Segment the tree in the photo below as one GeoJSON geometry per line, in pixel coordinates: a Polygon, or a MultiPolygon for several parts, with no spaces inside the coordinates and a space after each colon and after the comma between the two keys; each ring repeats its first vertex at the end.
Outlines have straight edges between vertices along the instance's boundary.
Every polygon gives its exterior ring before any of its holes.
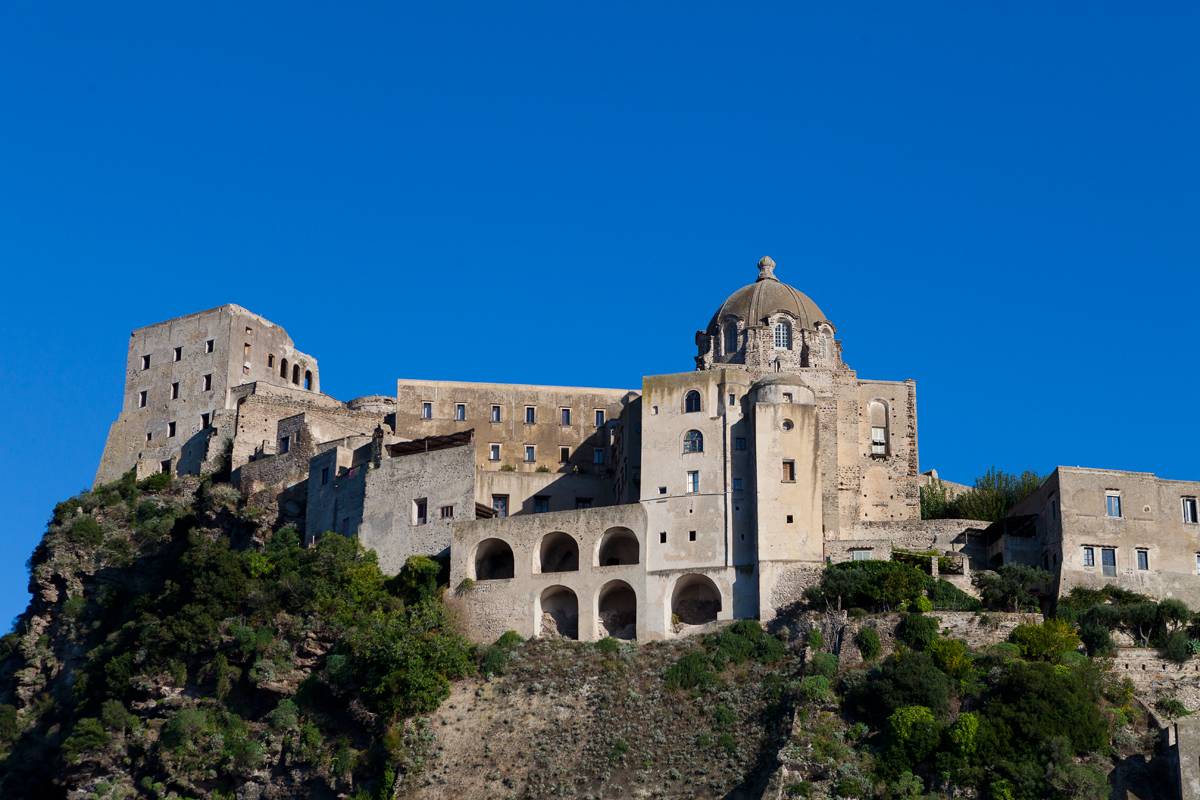
{"type": "Polygon", "coordinates": [[[1048,583],[1051,578],[1049,573],[1039,568],[1017,564],[999,566],[998,571],[977,573],[973,578],[973,582],[980,592],[984,606],[989,609],[1015,612],[1025,610],[1036,610],[1038,606],[1036,590],[1048,583]]]}
{"type": "Polygon", "coordinates": [[[1023,656],[1028,659],[1055,662],[1063,653],[1076,651],[1080,644],[1080,638],[1070,624],[1063,620],[1051,618],[1045,620],[1040,624],[1027,624],[1019,625],[1010,633],[1009,640],[1020,647],[1023,656]]]}

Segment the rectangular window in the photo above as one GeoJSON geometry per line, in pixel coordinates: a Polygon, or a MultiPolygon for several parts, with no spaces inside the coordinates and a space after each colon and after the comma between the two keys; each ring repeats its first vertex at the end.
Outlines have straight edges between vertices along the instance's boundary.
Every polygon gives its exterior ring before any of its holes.
{"type": "Polygon", "coordinates": [[[251,347],[250,343],[244,343],[244,351],[243,349],[244,357],[244,361],[248,362],[251,356],[251,347]]]}
{"type": "Polygon", "coordinates": [[[743,437],[735,437],[735,451],[746,451],[746,439],[743,437]]]}
{"type": "Polygon", "coordinates": [[[550,497],[543,495],[536,495],[533,499],[533,509],[534,513],[545,513],[550,511],[550,497]]]}
{"type": "Polygon", "coordinates": [[[152,441],[152,439],[153,435],[151,431],[147,431],[146,436],[146,442],[148,443],[152,441]]]}
{"type": "Polygon", "coordinates": [[[577,497],[575,501],[575,508],[578,510],[591,508],[593,503],[592,497],[577,497]]]}
{"type": "Polygon", "coordinates": [[[171,399],[179,399],[179,389],[180,385],[177,381],[171,384],[171,399]]]}
{"type": "Polygon", "coordinates": [[[423,402],[421,408],[421,418],[427,420],[432,419],[432,402],[423,402]]]}
{"type": "Polygon", "coordinates": [[[1102,564],[1102,575],[1109,577],[1115,577],[1117,573],[1116,568],[1116,548],[1101,548],[1102,564]]]}
{"type": "Polygon", "coordinates": [[[204,413],[201,415],[202,429],[206,429],[210,426],[211,418],[210,413],[204,413]]]}
{"type": "Polygon", "coordinates": [[[290,436],[283,436],[280,440],[280,446],[279,450],[280,454],[287,454],[290,450],[290,436]]]}
{"type": "Polygon", "coordinates": [[[1196,570],[1199,575],[1200,573],[1200,553],[1195,553],[1196,565],[1196,570]]]}
{"type": "Polygon", "coordinates": [[[604,426],[606,421],[606,413],[604,409],[597,409],[594,411],[595,423],[595,427],[599,428],[604,426]]]}
{"type": "Polygon", "coordinates": [[[560,424],[564,426],[569,426],[571,423],[571,408],[560,408],[560,424]]]}
{"type": "MultiPolygon", "coordinates": [[[[665,544],[667,541],[667,532],[663,531],[659,533],[659,539],[661,544],[665,544]]],[[[1200,558],[1200,556],[1197,557],[1200,558]]]]}
{"type": "Polygon", "coordinates": [[[489,461],[499,461],[501,457],[501,445],[497,443],[491,443],[489,446],[489,461]]]}
{"type": "Polygon", "coordinates": [[[1088,546],[1084,546],[1082,549],[1082,566],[1089,568],[1094,568],[1095,564],[1095,557],[1094,547],[1088,546]]]}
{"type": "Polygon", "coordinates": [[[603,448],[594,448],[593,457],[593,463],[596,465],[601,465],[605,463],[605,452],[603,448]]]}
{"type": "Polygon", "coordinates": [[[465,421],[466,417],[466,408],[465,404],[460,403],[455,405],[455,421],[465,421]]]}
{"type": "Polygon", "coordinates": [[[149,369],[151,364],[151,355],[143,355],[141,358],[141,366],[142,370],[149,369]]]}
{"type": "Polygon", "coordinates": [[[525,445],[524,450],[524,459],[526,463],[533,463],[536,459],[536,445],[525,445]]]}
{"type": "Polygon", "coordinates": [[[782,481],[788,483],[795,482],[796,471],[795,470],[795,460],[784,460],[782,463],[782,481]]]}
{"type": "Polygon", "coordinates": [[[657,488],[660,495],[665,495],[667,492],[667,487],[665,486],[661,486],[657,488]]]}
{"type": "Polygon", "coordinates": [[[170,474],[172,470],[172,459],[168,459],[160,462],[160,472],[170,474]]]}
{"type": "Polygon", "coordinates": [[[886,427],[873,426],[871,429],[871,448],[872,455],[887,455],[886,427]]]}
{"type": "Polygon", "coordinates": [[[700,475],[699,471],[687,471],[686,489],[687,493],[695,494],[699,492],[699,481],[700,475]]]}
{"type": "Polygon", "coordinates": [[[783,396],[783,403],[793,403],[793,394],[784,392],[782,396],[783,396]]]}
{"type": "Polygon", "coordinates": [[[732,478],[732,485],[733,491],[738,492],[743,490],[743,479],[738,477],[732,478]]]}
{"type": "Polygon", "coordinates": [[[268,368],[274,368],[274,354],[268,354],[267,363],[268,368]]]}
{"type": "Polygon", "coordinates": [[[176,434],[176,422],[171,420],[168,424],[168,437],[174,437],[176,434]]]}
{"type": "Polygon", "coordinates": [[[213,353],[215,348],[215,341],[212,339],[207,339],[205,345],[205,353],[213,353]]]}
{"type": "Polygon", "coordinates": [[[566,446],[560,446],[559,451],[559,463],[565,464],[568,463],[570,455],[570,448],[566,446]]]}
{"type": "Polygon", "coordinates": [[[175,347],[173,351],[173,361],[177,362],[181,361],[182,355],[182,346],[178,347],[175,347]]]}
{"type": "Polygon", "coordinates": [[[139,392],[138,407],[142,408],[146,407],[148,399],[148,390],[143,390],[139,392]]]}
{"type": "Polygon", "coordinates": [[[1184,497],[1182,500],[1183,522],[1186,524],[1197,524],[1198,520],[1197,497],[1184,497]]]}
{"type": "Polygon", "coordinates": [[[872,560],[872,548],[856,548],[850,550],[851,560],[856,561],[872,560]]]}
{"type": "Polygon", "coordinates": [[[413,525],[424,525],[428,522],[427,513],[427,498],[419,498],[413,500],[413,525]]]}
{"type": "Polygon", "coordinates": [[[728,393],[728,405],[732,407],[736,404],[736,397],[734,393],[728,393]]]}
{"type": "Polygon", "coordinates": [[[533,406],[526,406],[524,410],[525,418],[525,424],[536,424],[536,408],[533,406]]]}
{"type": "Polygon", "coordinates": [[[321,485],[327,485],[329,481],[330,471],[328,467],[323,467],[321,473],[321,485]]]}
{"type": "Polygon", "coordinates": [[[697,536],[697,532],[693,530],[689,532],[689,541],[694,542],[696,541],[697,536]]]}
{"type": "Polygon", "coordinates": [[[1108,491],[1106,494],[1106,515],[1110,518],[1121,518],[1122,514],[1120,493],[1115,491],[1108,491]]]}
{"type": "Polygon", "coordinates": [[[1149,557],[1148,550],[1140,548],[1136,550],[1136,557],[1137,569],[1140,571],[1145,571],[1149,569],[1149,557]]]}
{"type": "Polygon", "coordinates": [[[454,515],[454,509],[453,505],[445,505],[440,507],[440,518],[443,520],[453,519],[454,515]]]}
{"type": "Polygon", "coordinates": [[[501,405],[492,405],[490,411],[490,422],[497,423],[501,421],[501,405]]]}
{"type": "Polygon", "coordinates": [[[212,391],[212,374],[205,374],[202,378],[202,391],[212,391]]]}

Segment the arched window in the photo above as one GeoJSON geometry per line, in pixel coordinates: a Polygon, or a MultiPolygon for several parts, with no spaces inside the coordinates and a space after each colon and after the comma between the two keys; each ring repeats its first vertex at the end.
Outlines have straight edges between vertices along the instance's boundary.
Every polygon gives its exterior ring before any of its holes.
{"type": "Polygon", "coordinates": [[[480,542],[476,550],[474,562],[475,569],[473,578],[477,581],[501,579],[510,579],[514,577],[514,557],[511,547],[501,539],[489,538],[480,542]]]}
{"type": "Polygon", "coordinates": [[[726,356],[736,353],[738,346],[738,331],[736,321],[730,321],[725,324],[724,330],[723,351],[726,356]]]}
{"type": "Polygon", "coordinates": [[[563,586],[550,586],[542,592],[539,603],[540,614],[535,621],[535,627],[540,638],[578,639],[578,598],[571,589],[563,586]]]}
{"type": "Polygon", "coordinates": [[[600,541],[597,560],[600,567],[638,564],[640,547],[637,537],[630,529],[622,527],[615,527],[606,531],[600,541]]]}
{"type": "Polygon", "coordinates": [[[888,456],[889,436],[888,408],[885,403],[875,399],[869,405],[869,414],[871,430],[871,456],[876,457],[884,457],[888,456]]]}
{"type": "Polygon", "coordinates": [[[561,532],[553,532],[543,537],[539,550],[538,572],[544,573],[574,571],[579,570],[579,556],[578,545],[575,539],[568,534],[561,532]]]}
{"type": "Polygon", "coordinates": [[[313,376],[311,370],[306,370],[304,377],[304,388],[307,390],[312,390],[313,386],[313,376]]]}
{"type": "Polygon", "coordinates": [[[703,436],[701,432],[693,429],[688,431],[685,435],[683,449],[684,453],[698,453],[703,452],[703,436]]]}
{"type": "Polygon", "coordinates": [[[636,594],[630,585],[624,581],[614,580],[604,585],[597,596],[598,631],[603,635],[618,639],[632,640],[636,638],[637,600],[636,594]]]}
{"type": "Polygon", "coordinates": [[[774,330],[774,347],[777,349],[791,349],[792,345],[792,327],[787,321],[781,320],[775,323],[774,330]]]}
{"type": "Polygon", "coordinates": [[[293,384],[300,384],[300,367],[298,363],[293,366],[292,376],[292,380],[293,384]]]}
{"type": "Polygon", "coordinates": [[[722,606],[720,591],[709,577],[699,574],[689,574],[680,578],[675,585],[672,595],[671,607],[672,615],[678,618],[681,623],[688,625],[701,625],[716,620],[722,606]]]}
{"type": "Polygon", "coordinates": [[[281,359],[280,366],[280,377],[286,380],[288,376],[288,360],[285,358],[281,359]]]}
{"type": "Polygon", "coordinates": [[[701,409],[701,396],[699,392],[695,390],[690,390],[685,397],[684,411],[687,413],[699,412],[701,409]]]}

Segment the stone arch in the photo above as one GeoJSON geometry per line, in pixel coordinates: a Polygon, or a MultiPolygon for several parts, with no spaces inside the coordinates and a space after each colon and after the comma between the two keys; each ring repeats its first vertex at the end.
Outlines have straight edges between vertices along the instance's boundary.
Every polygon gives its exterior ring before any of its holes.
{"type": "Polygon", "coordinates": [[[298,363],[293,365],[292,374],[292,383],[296,385],[300,385],[300,366],[298,363]]]}
{"type": "Polygon", "coordinates": [[[311,370],[306,370],[304,374],[304,389],[309,391],[313,390],[314,386],[313,381],[313,374],[311,370]]]}
{"type": "Polygon", "coordinates": [[[640,563],[640,541],[631,529],[623,527],[614,527],[605,531],[598,544],[596,565],[601,567],[610,566],[632,565],[640,563]]]}
{"type": "Polygon", "coordinates": [[[693,413],[702,411],[702,398],[701,394],[698,390],[692,389],[687,392],[684,397],[683,409],[684,413],[693,413]]]}
{"type": "Polygon", "coordinates": [[[562,585],[554,585],[543,590],[538,600],[535,616],[535,629],[539,638],[555,638],[578,639],[578,600],[574,591],[562,585]]]}
{"type": "Polygon", "coordinates": [[[280,362],[280,377],[286,380],[288,376],[289,370],[288,371],[289,363],[286,358],[282,358],[280,362]]]}
{"type": "Polygon", "coordinates": [[[551,532],[542,538],[538,551],[538,561],[535,572],[547,573],[577,571],[579,567],[579,551],[578,544],[574,537],[564,532],[551,532]]]}
{"type": "Polygon", "coordinates": [[[676,582],[672,592],[671,607],[672,615],[684,624],[693,625],[705,624],[716,620],[722,608],[721,592],[713,580],[705,575],[693,573],[681,576],[676,582]]]}
{"type": "Polygon", "coordinates": [[[514,577],[514,558],[512,549],[507,542],[497,538],[488,538],[480,542],[476,547],[473,563],[473,579],[479,581],[501,579],[509,579],[514,577]]]}
{"type": "Polygon", "coordinates": [[[597,595],[597,630],[599,634],[618,639],[636,639],[637,612],[637,597],[635,591],[627,582],[620,580],[613,580],[602,586],[597,595]]]}

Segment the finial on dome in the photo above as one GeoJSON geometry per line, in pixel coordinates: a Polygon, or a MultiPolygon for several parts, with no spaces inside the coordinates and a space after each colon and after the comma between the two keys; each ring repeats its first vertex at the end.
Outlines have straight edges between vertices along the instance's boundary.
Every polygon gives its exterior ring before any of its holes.
{"type": "Polygon", "coordinates": [[[758,261],[759,276],[757,280],[777,280],[773,274],[776,263],[770,256],[765,256],[758,261]]]}

